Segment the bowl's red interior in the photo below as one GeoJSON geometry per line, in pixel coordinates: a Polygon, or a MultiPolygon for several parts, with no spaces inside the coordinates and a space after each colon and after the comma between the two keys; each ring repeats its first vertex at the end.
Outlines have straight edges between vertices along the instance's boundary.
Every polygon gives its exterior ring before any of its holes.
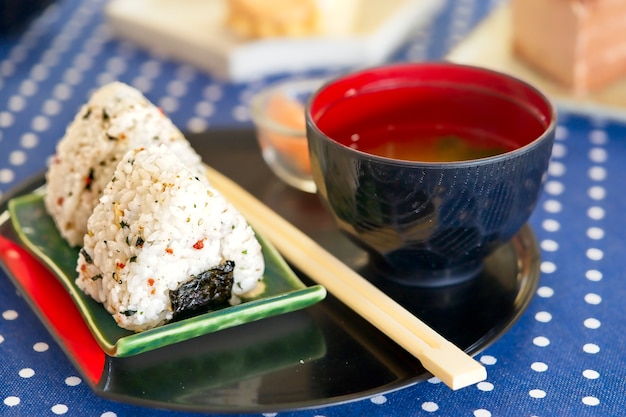
{"type": "Polygon", "coordinates": [[[551,103],[535,88],[515,78],[485,69],[444,63],[427,64],[403,64],[376,68],[351,74],[331,82],[320,89],[310,102],[309,118],[323,134],[340,143],[349,146],[352,135],[374,129],[377,123],[444,126],[448,126],[453,130],[460,127],[487,131],[508,141],[513,149],[525,146],[541,137],[553,121],[554,113],[551,103]]]}

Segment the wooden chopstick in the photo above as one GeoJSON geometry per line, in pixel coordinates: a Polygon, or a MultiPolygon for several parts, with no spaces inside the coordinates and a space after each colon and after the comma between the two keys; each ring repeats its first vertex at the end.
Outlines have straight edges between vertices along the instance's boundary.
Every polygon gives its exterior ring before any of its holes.
{"type": "Polygon", "coordinates": [[[368,281],[323,248],[312,239],[227,177],[212,168],[207,167],[207,175],[210,181],[246,218],[253,227],[274,245],[285,258],[353,310],[360,315],[406,350],[418,358],[424,367],[453,390],[459,389],[487,379],[485,367],[447,340],[368,281]]]}

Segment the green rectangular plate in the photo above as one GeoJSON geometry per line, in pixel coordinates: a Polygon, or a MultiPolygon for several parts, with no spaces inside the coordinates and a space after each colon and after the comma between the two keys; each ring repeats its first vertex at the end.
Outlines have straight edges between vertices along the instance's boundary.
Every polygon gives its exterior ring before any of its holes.
{"type": "Polygon", "coordinates": [[[75,284],[77,258],[79,249],[70,247],[60,235],[53,220],[46,211],[41,193],[31,193],[11,199],[8,205],[13,227],[24,245],[50,269],[67,289],[83,316],[93,335],[105,353],[110,356],[121,357],[134,355],[202,335],[256,320],[305,308],[325,298],[327,292],[323,286],[315,285],[308,287],[304,285],[273,246],[261,236],[256,235],[263,249],[265,261],[264,286],[263,291],[249,298],[242,298],[241,304],[220,309],[138,333],[132,332],[119,327],[103,306],[84,293],[75,284]]]}

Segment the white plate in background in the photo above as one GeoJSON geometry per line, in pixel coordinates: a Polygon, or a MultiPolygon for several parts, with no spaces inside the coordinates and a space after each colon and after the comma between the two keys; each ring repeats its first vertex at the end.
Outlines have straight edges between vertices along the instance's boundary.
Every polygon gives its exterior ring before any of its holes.
{"type": "Polygon", "coordinates": [[[280,38],[257,40],[242,40],[229,31],[224,24],[227,0],[111,0],[104,11],[114,34],[129,40],[162,56],[185,62],[212,73],[218,77],[232,81],[247,81],[278,73],[339,67],[375,65],[384,61],[414,32],[432,20],[445,4],[445,0],[363,0],[353,34],[343,37],[324,37],[280,38]]]}

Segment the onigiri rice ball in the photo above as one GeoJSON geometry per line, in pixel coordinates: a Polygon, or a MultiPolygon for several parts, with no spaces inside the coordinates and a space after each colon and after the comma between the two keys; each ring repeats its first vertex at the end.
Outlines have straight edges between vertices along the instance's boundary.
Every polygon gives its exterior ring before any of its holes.
{"type": "Polygon", "coordinates": [[[78,260],[76,285],[103,305],[121,327],[135,331],[146,330],[168,322],[173,316],[170,294],[193,277],[227,261],[234,262],[232,293],[234,304],[239,296],[254,289],[263,278],[264,260],[260,243],[245,219],[203,176],[199,176],[164,146],[128,151],[119,163],[87,223],[87,229],[78,260]]]}
{"type": "Polygon", "coordinates": [[[139,90],[119,82],[113,82],[98,89],[76,115],[57,146],[56,153],[52,159],[46,175],[47,191],[45,202],[47,208],[62,236],[73,246],[79,246],[87,229],[87,221],[103,190],[111,178],[116,166],[126,152],[134,148],[164,145],[175,155],[200,175],[205,175],[201,159],[180,131],[160,110],[144,97],[139,90]]]}

